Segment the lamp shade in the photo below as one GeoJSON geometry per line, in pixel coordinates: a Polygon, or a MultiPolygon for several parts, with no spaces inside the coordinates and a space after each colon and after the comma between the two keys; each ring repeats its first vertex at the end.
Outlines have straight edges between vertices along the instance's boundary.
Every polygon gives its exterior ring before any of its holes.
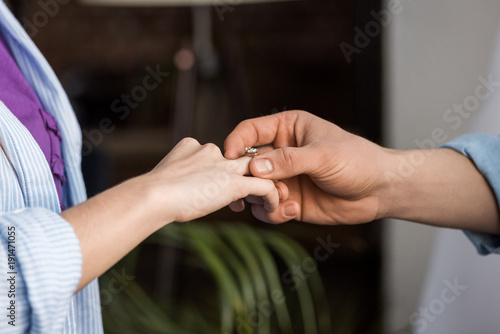
{"type": "Polygon", "coordinates": [[[132,6],[139,7],[152,6],[150,7],[171,6],[229,6],[234,7],[245,4],[250,4],[272,2],[277,2],[290,1],[288,0],[80,0],[80,2],[87,5],[106,6],[121,6],[128,7],[132,6]]]}

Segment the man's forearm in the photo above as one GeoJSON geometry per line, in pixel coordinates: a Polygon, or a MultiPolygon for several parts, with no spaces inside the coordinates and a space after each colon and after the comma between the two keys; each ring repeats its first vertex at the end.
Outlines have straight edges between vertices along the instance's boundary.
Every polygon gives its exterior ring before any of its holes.
{"type": "Polygon", "coordinates": [[[496,198],[487,181],[477,169],[470,159],[450,149],[435,149],[431,150],[398,151],[394,150],[387,151],[389,157],[386,169],[384,186],[380,196],[380,212],[379,216],[403,219],[437,226],[479,231],[490,233],[500,233],[500,217],[496,198]]]}

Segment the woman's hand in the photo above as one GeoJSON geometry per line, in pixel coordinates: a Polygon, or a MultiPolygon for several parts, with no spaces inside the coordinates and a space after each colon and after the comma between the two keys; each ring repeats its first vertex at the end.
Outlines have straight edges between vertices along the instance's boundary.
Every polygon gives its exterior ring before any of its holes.
{"type": "Polygon", "coordinates": [[[179,143],[152,171],[124,182],[64,212],[60,215],[72,225],[79,240],[83,259],[82,276],[78,290],[103,273],[146,238],[156,231],[172,221],[185,222],[211,213],[241,198],[251,195],[260,199],[264,210],[274,211],[279,203],[278,188],[284,185],[268,180],[260,179],[249,176],[249,156],[233,160],[226,160],[214,144],[200,145],[195,139],[187,138],[179,143]]]}
{"type": "Polygon", "coordinates": [[[155,187],[158,206],[165,209],[166,222],[171,220],[183,222],[199,218],[224,207],[234,201],[251,195],[260,199],[265,210],[274,211],[278,207],[279,197],[277,188],[280,184],[275,185],[272,181],[244,175],[250,175],[249,164],[252,158],[245,156],[232,160],[225,159],[217,146],[213,144],[200,145],[195,139],[185,138],[149,173],[145,175],[155,187]]]}

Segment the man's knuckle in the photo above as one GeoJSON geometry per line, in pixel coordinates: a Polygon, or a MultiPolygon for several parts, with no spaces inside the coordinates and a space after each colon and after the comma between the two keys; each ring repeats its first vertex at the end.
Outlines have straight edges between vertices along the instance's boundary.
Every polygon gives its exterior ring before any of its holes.
{"type": "Polygon", "coordinates": [[[296,158],[296,151],[292,149],[288,148],[284,148],[286,149],[282,149],[282,158],[283,164],[282,168],[286,170],[290,170],[293,171],[294,169],[294,162],[296,158]]]}

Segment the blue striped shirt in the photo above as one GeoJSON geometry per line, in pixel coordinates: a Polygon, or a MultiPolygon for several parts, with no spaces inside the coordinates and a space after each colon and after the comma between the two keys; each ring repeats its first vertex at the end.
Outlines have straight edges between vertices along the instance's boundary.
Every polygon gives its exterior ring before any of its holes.
{"type": "MultiPolygon", "coordinates": [[[[61,217],[58,196],[49,166],[40,148],[29,132],[0,100],[0,139],[4,147],[0,151],[0,333],[103,333],[97,280],[93,281],[78,293],[74,293],[81,277],[82,261],[79,242],[70,224],[61,217]]],[[[63,203],[67,208],[87,200],[80,167],[81,159],[81,132],[68,99],[50,66],[4,3],[0,0],[0,30],[21,70],[39,98],[45,109],[55,117],[61,130],[62,139],[62,153],[65,160],[65,175],[67,182],[63,188],[63,203]]]]}

